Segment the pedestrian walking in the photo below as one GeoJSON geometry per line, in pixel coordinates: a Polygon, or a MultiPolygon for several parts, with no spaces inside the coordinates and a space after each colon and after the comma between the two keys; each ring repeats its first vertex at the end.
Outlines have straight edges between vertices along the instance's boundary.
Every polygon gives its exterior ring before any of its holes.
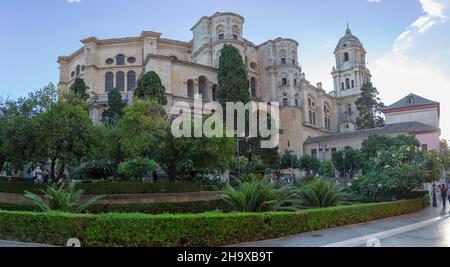
{"type": "Polygon", "coordinates": [[[441,196],[444,210],[445,208],[446,210],[447,203],[448,193],[448,189],[446,185],[444,184],[442,184],[441,189],[441,196]]]}

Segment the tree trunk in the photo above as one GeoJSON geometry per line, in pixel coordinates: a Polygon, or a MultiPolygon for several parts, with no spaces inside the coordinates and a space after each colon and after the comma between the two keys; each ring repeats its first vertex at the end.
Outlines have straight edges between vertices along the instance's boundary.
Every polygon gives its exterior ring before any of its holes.
{"type": "Polygon", "coordinates": [[[53,160],[52,158],[51,162],[50,171],[50,175],[52,183],[55,184],[57,183],[55,175],[55,170],[56,160],[53,160]]]}
{"type": "Polygon", "coordinates": [[[176,169],[176,165],[175,163],[171,163],[169,169],[169,181],[172,183],[176,182],[176,176],[177,174],[176,169]]]}
{"type": "Polygon", "coordinates": [[[58,178],[58,183],[64,175],[65,168],[65,164],[62,164],[60,167],[58,178]]]}
{"type": "Polygon", "coordinates": [[[2,157],[0,157],[0,174],[3,170],[3,166],[4,168],[5,162],[6,160],[2,157]]]}

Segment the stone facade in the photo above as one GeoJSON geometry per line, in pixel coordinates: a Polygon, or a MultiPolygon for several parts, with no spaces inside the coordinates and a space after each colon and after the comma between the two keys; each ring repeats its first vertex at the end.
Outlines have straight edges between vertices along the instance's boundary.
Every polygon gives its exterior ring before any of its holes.
{"type": "Polygon", "coordinates": [[[239,50],[246,65],[251,83],[250,92],[255,101],[280,102],[280,126],[281,130],[280,153],[290,149],[301,155],[305,153],[304,142],[310,138],[354,131],[354,122],[357,116],[355,102],[359,96],[362,84],[372,78],[365,62],[366,52],[362,44],[347,27],[345,34],[339,41],[335,51],[336,64],[331,72],[335,87],[328,94],[320,83],[313,85],[306,78],[298,59],[299,42],[288,38],[278,38],[256,45],[244,38],[244,18],[238,14],[226,12],[203,17],[192,27],[193,38],[190,43],[162,38],[160,33],[145,31],[138,37],[132,37],[102,40],[92,37],[82,40],[83,47],[69,56],[59,57],[60,71],[59,90],[67,90],[76,78],[83,78],[90,89],[91,115],[94,122],[100,122],[102,111],[106,108],[108,92],[114,88],[121,90],[125,99],[130,100],[136,81],[143,72],[156,71],[161,78],[169,100],[168,107],[178,101],[194,102],[194,95],[200,94],[205,102],[215,100],[217,85],[217,70],[221,50],[225,44],[231,44],[239,50]]]}

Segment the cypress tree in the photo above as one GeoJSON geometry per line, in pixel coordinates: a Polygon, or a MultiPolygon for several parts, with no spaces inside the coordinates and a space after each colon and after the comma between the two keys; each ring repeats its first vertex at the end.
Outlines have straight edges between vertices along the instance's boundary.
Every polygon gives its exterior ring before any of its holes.
{"type": "Polygon", "coordinates": [[[378,96],[379,94],[378,90],[374,87],[371,82],[366,82],[361,89],[362,93],[360,98],[355,103],[357,108],[359,112],[359,116],[357,119],[357,128],[360,130],[367,129],[371,129],[375,128],[384,127],[384,120],[381,115],[384,107],[385,107],[381,100],[378,96]]]}
{"type": "Polygon", "coordinates": [[[140,98],[138,99],[147,100],[152,99],[156,100],[159,104],[163,105],[167,105],[167,99],[165,95],[166,91],[165,87],[163,86],[160,78],[156,72],[152,71],[146,73],[138,80],[136,88],[133,96],[140,98]]]}
{"type": "Polygon", "coordinates": [[[74,93],[81,97],[81,100],[82,98],[85,102],[88,98],[89,100],[89,96],[86,91],[90,88],[88,87],[87,87],[83,79],[79,78],[76,78],[74,82],[70,87],[69,90],[74,93]]]}
{"type": "Polygon", "coordinates": [[[116,121],[121,119],[123,114],[123,109],[125,106],[123,99],[122,101],[122,96],[120,92],[116,87],[115,89],[111,91],[108,95],[108,109],[103,112],[103,122],[112,121],[116,121]]]}
{"type": "Polygon", "coordinates": [[[218,76],[218,84],[219,82],[218,94],[219,100],[225,110],[225,103],[230,102],[243,102],[245,105],[251,101],[251,96],[249,91],[250,83],[245,65],[238,49],[231,45],[224,45],[224,46],[221,52],[218,76]]]}

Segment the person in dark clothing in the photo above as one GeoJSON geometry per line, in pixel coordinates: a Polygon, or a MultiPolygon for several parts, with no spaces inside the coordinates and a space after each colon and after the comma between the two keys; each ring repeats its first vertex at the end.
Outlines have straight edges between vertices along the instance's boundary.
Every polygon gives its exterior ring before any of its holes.
{"type": "Polygon", "coordinates": [[[445,209],[446,209],[448,193],[448,188],[444,183],[441,187],[441,196],[444,210],[445,209]]]}

